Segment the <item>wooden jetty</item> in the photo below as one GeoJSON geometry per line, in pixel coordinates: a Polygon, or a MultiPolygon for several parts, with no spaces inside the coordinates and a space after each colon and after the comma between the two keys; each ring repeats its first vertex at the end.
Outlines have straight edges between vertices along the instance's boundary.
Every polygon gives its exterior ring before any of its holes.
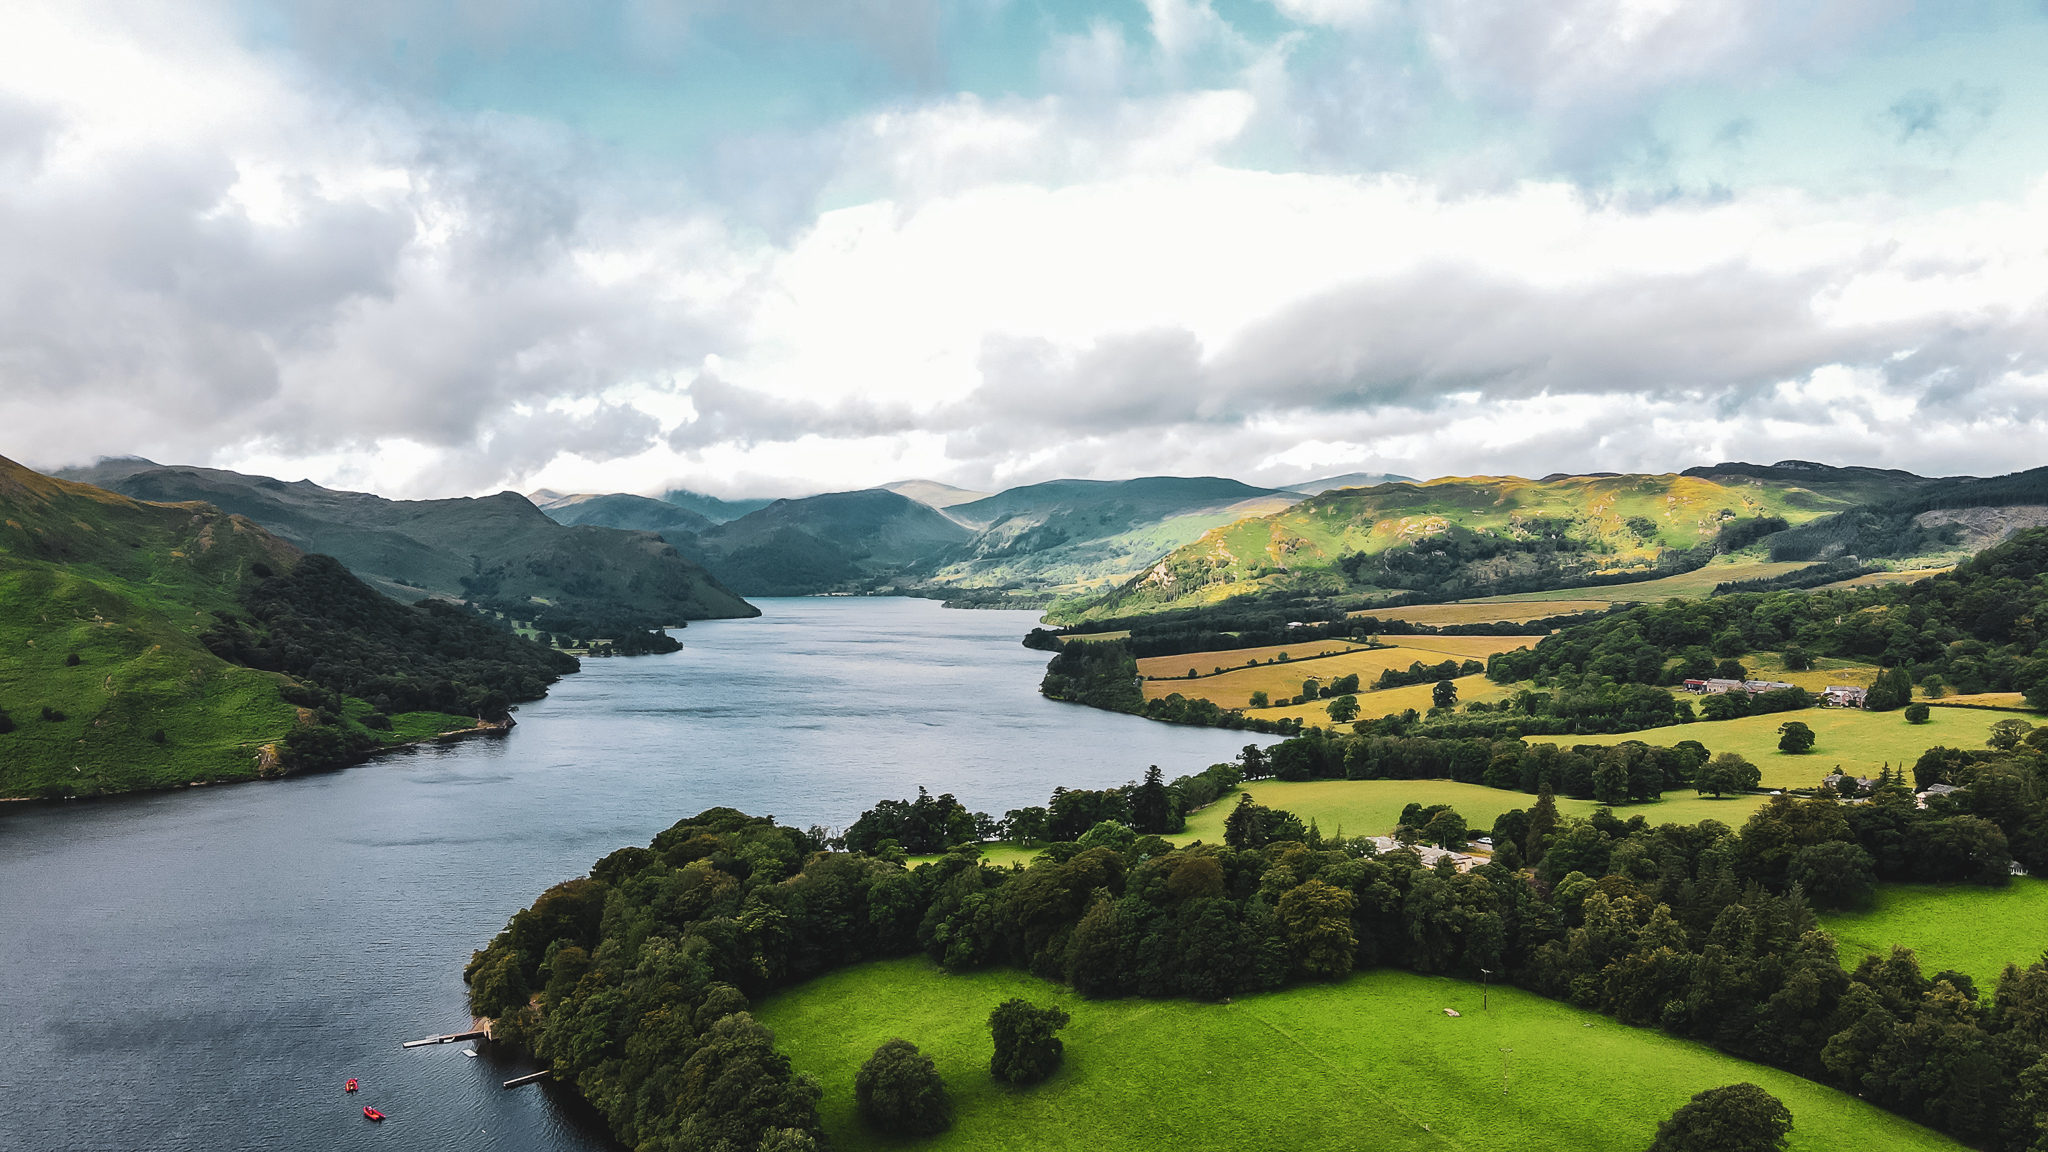
{"type": "Polygon", "coordinates": [[[402,1048],[408,1049],[488,1038],[485,1030],[474,1030],[442,1035],[402,1043],[402,1048]]]}
{"type": "Polygon", "coordinates": [[[502,1088],[507,1089],[512,1089],[526,1084],[533,1083],[551,1076],[551,1071],[543,1070],[502,1082],[502,1088]]]}

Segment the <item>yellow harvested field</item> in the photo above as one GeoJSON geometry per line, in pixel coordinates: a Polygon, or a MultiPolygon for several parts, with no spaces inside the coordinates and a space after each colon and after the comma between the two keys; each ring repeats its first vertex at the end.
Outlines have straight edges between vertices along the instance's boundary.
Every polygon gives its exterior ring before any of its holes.
{"type": "MultiPolygon", "coordinates": [[[[1434,683],[1426,683],[1358,694],[1360,712],[1356,720],[1369,720],[1411,709],[1426,713],[1433,703],[1434,683]]],[[[1332,725],[1328,712],[1329,699],[1311,703],[1245,711],[1247,716],[1271,720],[1294,718],[1309,726],[1328,727],[1332,725]]],[[[1482,674],[1455,678],[1460,704],[1508,696],[1510,691],[1488,681],[1482,674]]]]}
{"type": "Polygon", "coordinates": [[[1140,676],[1184,677],[1190,666],[1207,676],[1219,667],[1227,670],[1247,667],[1255,661],[1262,665],[1271,663],[1284,653],[1293,662],[1330,654],[1368,650],[1366,645],[1340,640],[1320,640],[1306,643],[1192,653],[1144,658],[1137,661],[1140,676]]]}
{"type": "Polygon", "coordinates": [[[1444,656],[1452,656],[1462,659],[1483,659],[1495,653],[1531,647],[1543,637],[1541,636],[1429,636],[1399,637],[1400,647],[1442,654],[1437,662],[1444,656]]]}
{"type": "Polygon", "coordinates": [[[1605,600],[1582,599],[1499,603],[1457,603],[1355,611],[1348,614],[1353,618],[1371,616],[1381,620],[1399,621],[1431,626],[1447,626],[1503,622],[1518,623],[1559,615],[1606,610],[1612,604],[1605,600]]]}
{"type": "MultiPolygon", "coordinates": [[[[1160,699],[1176,693],[1191,699],[1207,699],[1224,708],[1248,708],[1252,692],[1263,691],[1275,699],[1300,695],[1303,681],[1312,677],[1323,683],[1355,673],[1359,675],[1362,687],[1369,686],[1386,669],[1406,670],[1413,663],[1436,665],[1447,659],[1483,661],[1494,652],[1526,646],[1538,637],[1416,637],[1417,645],[1353,651],[1311,660],[1292,659],[1300,653],[1290,649],[1290,661],[1241,668],[1192,680],[1184,678],[1187,667],[1210,668],[1226,653],[1205,653],[1152,659],[1167,661],[1168,676],[1177,671],[1182,678],[1143,681],[1145,699],[1160,699]]],[[[1360,702],[1368,716],[1403,711],[1408,703],[1373,714],[1367,698],[1386,694],[1362,692],[1360,702]]],[[[1422,685],[1425,701],[1422,707],[1426,710],[1429,685],[1422,685]]],[[[1270,649],[1276,658],[1280,649],[1270,649]]]]}

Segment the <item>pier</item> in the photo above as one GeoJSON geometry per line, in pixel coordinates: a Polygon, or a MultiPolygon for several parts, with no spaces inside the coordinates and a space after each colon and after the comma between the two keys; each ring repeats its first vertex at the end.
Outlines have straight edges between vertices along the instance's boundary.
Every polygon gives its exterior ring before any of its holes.
{"type": "Polygon", "coordinates": [[[474,1030],[437,1036],[402,1043],[402,1048],[408,1049],[488,1038],[485,1030],[474,1030]]]}
{"type": "Polygon", "coordinates": [[[507,1089],[515,1088],[526,1084],[533,1083],[551,1076],[551,1071],[543,1070],[502,1082],[502,1088],[507,1089]]]}

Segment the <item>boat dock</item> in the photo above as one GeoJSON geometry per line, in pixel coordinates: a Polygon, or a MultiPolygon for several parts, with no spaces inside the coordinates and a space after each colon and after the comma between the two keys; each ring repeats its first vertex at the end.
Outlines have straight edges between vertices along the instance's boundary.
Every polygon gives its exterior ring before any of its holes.
{"type": "Polygon", "coordinates": [[[487,1038],[487,1033],[483,1030],[474,1030],[437,1036],[402,1043],[402,1048],[408,1049],[487,1038]]]}
{"type": "Polygon", "coordinates": [[[551,1071],[543,1070],[502,1082],[503,1089],[509,1089],[536,1082],[551,1076],[551,1071]]]}

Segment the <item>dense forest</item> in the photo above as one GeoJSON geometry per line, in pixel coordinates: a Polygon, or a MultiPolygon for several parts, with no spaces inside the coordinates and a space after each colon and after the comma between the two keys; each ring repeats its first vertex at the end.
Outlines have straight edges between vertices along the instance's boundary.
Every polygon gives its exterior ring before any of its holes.
{"type": "Polygon", "coordinates": [[[508,627],[461,606],[429,599],[409,608],[377,593],[330,556],[308,555],[283,574],[259,563],[237,596],[244,612],[220,611],[200,639],[212,652],[231,663],[291,675],[303,685],[283,689],[287,699],[311,710],[315,724],[292,731],[284,749],[294,768],[322,767],[351,760],[379,743],[376,738],[345,718],[344,695],[365,701],[374,709],[365,726],[388,729],[390,713],[432,711],[501,720],[512,703],[540,698],[552,682],[580,667],[574,658],[514,635],[508,627]]]}
{"type": "MultiPolygon", "coordinates": [[[[1155,772],[1123,789],[1057,792],[1045,809],[1010,812],[1002,823],[1057,839],[1027,868],[990,868],[970,843],[912,871],[895,862],[896,836],[873,853],[832,851],[825,830],[797,831],[727,809],[711,809],[547,892],[473,959],[466,972],[475,1011],[496,1020],[496,1037],[531,1049],[600,1108],[621,1140],[641,1150],[824,1148],[816,1110],[821,1086],[795,1072],[747,1011],[750,999],[848,963],[920,952],[951,971],[1006,964],[1069,984],[1084,995],[1217,998],[1384,965],[1471,979],[1487,969],[1536,992],[1824,1081],[1989,1150],[2041,1149],[2048,1096],[2048,961],[2006,969],[1988,989],[1961,972],[1925,973],[1903,948],[1845,971],[1813,908],[1859,904],[1877,879],[1904,876],[2005,884],[2008,836],[2039,839],[2047,822],[2041,742],[2022,738],[1990,753],[1934,752],[1922,769],[1963,781],[1962,790],[1919,810],[1903,782],[1886,777],[1864,803],[1776,796],[1737,830],[1717,822],[1651,827],[1641,816],[1560,817],[1545,784],[1568,776],[1563,751],[1484,759],[1484,772],[1535,778],[1539,796],[1494,824],[1495,858],[1468,871],[1318,830],[1239,791],[1221,845],[1175,846],[1141,826],[1170,832],[1194,795],[1222,796],[1238,773],[1289,775],[1341,760],[1377,771],[1472,770],[1470,749],[1352,739],[1296,741],[1166,785],[1155,772]]],[[[1603,749],[1592,774],[1700,772],[1700,749],[1647,750],[1603,749]]],[[[1400,838],[1463,842],[1463,821],[1448,809],[1410,806],[1400,838]]],[[[921,795],[935,837],[967,836],[983,820],[921,795]]],[[[916,803],[894,801],[863,817],[869,834],[897,827],[916,803]]]]}

